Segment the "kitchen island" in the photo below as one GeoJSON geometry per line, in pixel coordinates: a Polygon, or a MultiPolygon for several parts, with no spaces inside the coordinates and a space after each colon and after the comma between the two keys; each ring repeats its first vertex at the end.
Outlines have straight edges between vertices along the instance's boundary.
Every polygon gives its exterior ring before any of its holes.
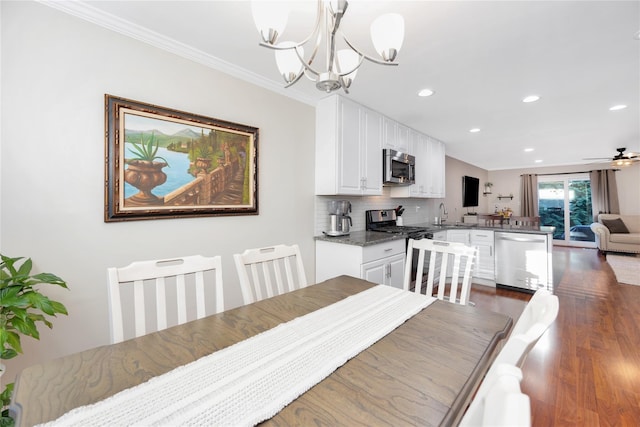
{"type": "MultiPolygon", "coordinates": [[[[473,281],[474,285],[496,286],[531,292],[541,287],[553,290],[552,246],[554,227],[542,226],[534,227],[505,224],[493,226],[483,226],[467,223],[434,225],[429,223],[417,223],[409,226],[423,228],[431,238],[438,240],[464,243],[478,248],[478,256],[474,265],[473,281]]],[[[402,287],[407,235],[368,231],[356,231],[347,236],[340,237],[316,236],[316,280],[321,281],[341,274],[345,274],[371,281],[398,287],[402,287]]]]}

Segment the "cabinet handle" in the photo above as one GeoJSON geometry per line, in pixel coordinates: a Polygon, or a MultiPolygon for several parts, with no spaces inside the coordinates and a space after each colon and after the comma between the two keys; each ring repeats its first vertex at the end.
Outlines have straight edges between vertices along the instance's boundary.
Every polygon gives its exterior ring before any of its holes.
{"type": "Polygon", "coordinates": [[[387,252],[391,251],[394,249],[392,248],[388,248],[383,251],[387,252]]]}

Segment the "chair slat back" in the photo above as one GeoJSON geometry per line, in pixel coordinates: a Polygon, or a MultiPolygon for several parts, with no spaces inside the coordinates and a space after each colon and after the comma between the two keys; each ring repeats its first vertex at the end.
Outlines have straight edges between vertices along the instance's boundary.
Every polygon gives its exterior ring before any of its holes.
{"type": "Polygon", "coordinates": [[[403,286],[406,291],[411,289],[411,274],[414,249],[418,249],[417,275],[413,292],[422,293],[423,288],[425,294],[431,296],[435,293],[433,288],[437,287],[436,297],[441,300],[446,300],[464,305],[468,304],[471,287],[471,277],[473,269],[473,264],[477,255],[477,248],[456,242],[448,242],[426,239],[417,240],[409,239],[407,253],[403,286]],[[421,272],[424,272],[426,253],[429,253],[428,273],[425,287],[421,272]],[[449,286],[445,285],[449,282],[449,286]]]}
{"type": "Polygon", "coordinates": [[[540,216],[511,216],[509,220],[510,224],[514,225],[527,226],[531,226],[536,227],[540,225],[540,216]]]}
{"type": "Polygon", "coordinates": [[[133,318],[135,327],[132,338],[179,324],[223,311],[224,306],[221,256],[207,257],[196,255],[179,258],[133,262],[124,268],[108,267],[108,281],[111,333],[111,342],[116,343],[125,340],[125,326],[124,315],[127,312],[127,318],[133,318]],[[212,296],[215,300],[215,310],[207,311],[207,294],[204,288],[213,290],[212,296]],[[150,305],[155,307],[155,316],[151,315],[146,308],[150,305]],[[175,321],[169,322],[168,313],[175,313],[175,321]],[[154,317],[155,328],[148,326],[148,320],[154,317]],[[129,287],[134,288],[124,296],[124,291],[129,287]],[[122,301],[130,299],[125,309],[122,301]],[[205,285],[206,279],[210,278],[213,283],[205,285]]]}
{"type": "Polygon", "coordinates": [[[241,254],[235,254],[234,259],[240,282],[244,303],[247,304],[295,290],[307,286],[307,281],[298,244],[289,246],[283,245],[246,250],[241,254]]]}
{"type": "Polygon", "coordinates": [[[477,215],[478,219],[478,225],[492,226],[501,225],[503,221],[503,217],[501,215],[495,214],[479,214],[477,215]]]}
{"type": "Polygon", "coordinates": [[[546,289],[542,288],[536,291],[526,306],[512,330],[503,347],[494,361],[490,370],[496,365],[504,363],[522,367],[528,354],[544,333],[556,319],[559,311],[559,298],[546,289]]]}

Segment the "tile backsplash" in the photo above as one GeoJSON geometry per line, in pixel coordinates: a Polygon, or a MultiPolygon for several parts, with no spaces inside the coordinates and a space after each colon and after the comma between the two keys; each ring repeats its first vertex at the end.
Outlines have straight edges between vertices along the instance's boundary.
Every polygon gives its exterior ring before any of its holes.
{"type": "MultiPolygon", "coordinates": [[[[384,187],[382,196],[315,196],[315,235],[320,235],[329,229],[329,215],[327,209],[327,202],[333,200],[347,200],[351,202],[352,208],[351,216],[353,224],[351,228],[352,231],[360,231],[365,230],[366,226],[365,221],[365,211],[375,209],[394,209],[401,204],[405,209],[403,216],[403,224],[408,225],[429,222],[433,222],[435,216],[439,215],[439,206],[443,199],[398,198],[392,198],[389,196],[390,188],[384,187]]],[[[449,217],[453,219],[453,212],[449,212],[449,217]]]]}

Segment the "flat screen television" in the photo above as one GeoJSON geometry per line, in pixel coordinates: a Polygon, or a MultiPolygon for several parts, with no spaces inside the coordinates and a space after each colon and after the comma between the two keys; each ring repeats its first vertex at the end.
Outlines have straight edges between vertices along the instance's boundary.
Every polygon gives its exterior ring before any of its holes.
{"type": "Polygon", "coordinates": [[[468,176],[463,176],[462,188],[463,202],[463,207],[477,207],[479,202],[479,179],[474,177],[468,176]]]}

